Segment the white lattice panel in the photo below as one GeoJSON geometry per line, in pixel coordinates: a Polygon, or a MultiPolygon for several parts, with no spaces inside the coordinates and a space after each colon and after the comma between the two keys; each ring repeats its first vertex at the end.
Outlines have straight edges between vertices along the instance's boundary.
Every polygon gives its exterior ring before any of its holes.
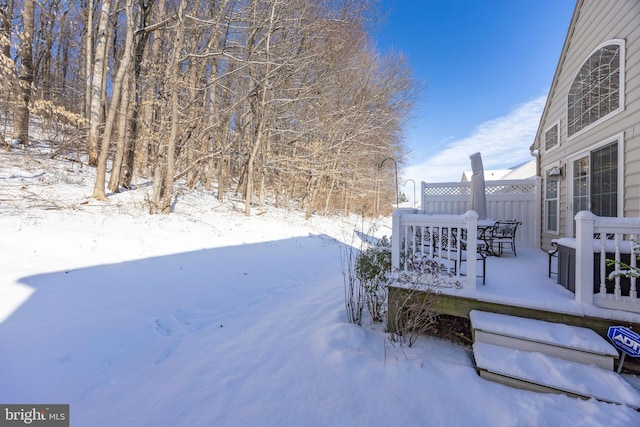
{"type": "MultiPolygon", "coordinates": [[[[540,243],[539,226],[541,219],[540,178],[528,180],[515,180],[489,181],[485,182],[485,192],[487,196],[487,209],[488,217],[494,219],[520,219],[523,224],[516,237],[518,243],[532,247],[538,247],[540,243]]],[[[471,182],[447,183],[422,183],[421,209],[427,214],[440,214],[459,215],[471,209],[471,182]]]]}

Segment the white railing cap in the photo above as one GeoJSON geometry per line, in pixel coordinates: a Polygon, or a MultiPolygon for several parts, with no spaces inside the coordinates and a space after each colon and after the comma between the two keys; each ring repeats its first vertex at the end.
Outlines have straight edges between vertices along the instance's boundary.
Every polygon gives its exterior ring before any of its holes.
{"type": "Polygon", "coordinates": [[[579,211],[575,216],[575,220],[583,220],[581,221],[587,220],[591,220],[595,221],[598,217],[591,212],[589,211],[579,211]]]}

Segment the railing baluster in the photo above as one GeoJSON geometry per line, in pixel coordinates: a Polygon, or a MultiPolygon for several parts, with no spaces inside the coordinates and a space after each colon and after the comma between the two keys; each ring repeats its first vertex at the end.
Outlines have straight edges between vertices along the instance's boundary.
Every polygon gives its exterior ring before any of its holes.
{"type": "MultiPolygon", "coordinates": [[[[449,264],[451,264],[452,257],[451,256],[451,232],[452,228],[450,227],[443,228],[443,233],[447,236],[442,238],[445,239],[446,245],[445,243],[446,259],[447,259],[449,264]]],[[[453,261],[454,265],[454,273],[457,277],[458,272],[457,270],[457,266],[454,259],[453,261]]]]}
{"type": "MultiPolygon", "coordinates": [[[[621,261],[620,248],[620,244],[621,234],[616,232],[615,237],[615,256],[616,266],[619,266],[621,261]]],[[[614,291],[614,296],[615,300],[620,301],[622,295],[621,293],[620,276],[616,276],[614,280],[615,284],[614,291]]]]}
{"type": "Polygon", "coordinates": [[[607,294],[606,283],[606,233],[600,233],[600,275],[599,279],[600,287],[600,292],[601,296],[605,296],[607,294]]]}
{"type": "Polygon", "coordinates": [[[461,273],[460,253],[457,249],[457,240],[459,239],[454,239],[456,228],[450,226],[449,231],[450,236],[449,241],[450,252],[454,252],[454,260],[456,276],[458,278],[460,277],[461,273]]]}
{"type": "MultiPolygon", "coordinates": [[[[637,267],[636,241],[638,243],[638,233],[630,236],[631,253],[630,256],[630,266],[634,271],[637,267]]],[[[630,299],[635,302],[637,298],[636,277],[630,277],[630,299]]]]}
{"type": "Polygon", "coordinates": [[[406,225],[404,228],[404,234],[403,232],[404,237],[403,241],[404,261],[403,269],[405,272],[409,269],[408,268],[407,266],[410,255],[409,254],[408,233],[409,227],[411,226],[406,225]]]}
{"type": "Polygon", "coordinates": [[[457,253],[456,262],[456,270],[458,273],[458,277],[461,273],[462,265],[462,248],[461,244],[462,240],[462,229],[458,226],[454,235],[456,236],[455,242],[456,246],[456,255],[457,253]]]}
{"type": "Polygon", "coordinates": [[[417,254],[417,245],[416,238],[417,228],[418,227],[414,226],[412,228],[411,226],[412,232],[412,259],[414,259],[415,261],[417,254]]]}

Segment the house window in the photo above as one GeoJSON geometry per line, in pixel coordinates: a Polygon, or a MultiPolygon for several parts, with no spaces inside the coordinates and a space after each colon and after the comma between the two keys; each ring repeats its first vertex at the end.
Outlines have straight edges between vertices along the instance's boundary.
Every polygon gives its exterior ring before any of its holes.
{"type": "Polygon", "coordinates": [[[573,161],[573,169],[574,173],[573,178],[573,215],[577,214],[577,212],[584,210],[589,210],[589,155],[573,161]]]}
{"type": "Polygon", "coordinates": [[[558,227],[559,223],[559,175],[551,175],[547,170],[545,182],[545,221],[546,231],[551,232],[558,233],[559,229],[558,227]]]}
{"type": "Polygon", "coordinates": [[[591,156],[592,169],[591,180],[591,208],[593,213],[600,216],[613,217],[617,217],[617,207],[618,193],[617,189],[618,179],[617,173],[618,169],[618,159],[617,144],[611,144],[593,152],[591,156]]]}
{"type": "Polygon", "coordinates": [[[618,213],[618,143],[615,142],[592,151],[588,154],[573,161],[573,215],[582,210],[588,210],[599,216],[616,217],[618,213]]]}
{"type": "Polygon", "coordinates": [[[558,145],[559,141],[559,132],[558,128],[560,127],[556,124],[549,129],[545,132],[545,151],[547,151],[558,145]]]}
{"type": "Polygon", "coordinates": [[[569,137],[611,114],[620,110],[623,104],[621,100],[623,94],[624,70],[620,67],[624,62],[624,40],[615,40],[609,42],[604,46],[596,50],[583,65],[576,76],[570,88],[568,95],[568,114],[567,133],[569,137]]]}

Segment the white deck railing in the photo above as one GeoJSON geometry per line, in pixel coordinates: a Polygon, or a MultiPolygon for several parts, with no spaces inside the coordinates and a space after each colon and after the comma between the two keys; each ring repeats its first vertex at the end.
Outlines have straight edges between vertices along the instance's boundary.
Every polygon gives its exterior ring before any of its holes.
{"type": "Polygon", "coordinates": [[[402,208],[394,211],[392,219],[392,268],[396,271],[409,271],[412,260],[419,254],[424,254],[444,261],[449,268],[450,274],[458,280],[464,288],[476,288],[477,267],[475,250],[469,257],[469,262],[465,262],[465,252],[461,236],[466,235],[465,247],[472,248],[477,248],[477,232],[478,216],[475,211],[469,211],[461,215],[430,215],[416,209],[402,208]],[[466,263],[463,276],[462,262],[466,263]],[[436,235],[438,240],[434,245],[436,235]]]}
{"type": "Polygon", "coordinates": [[[587,211],[581,211],[575,216],[576,226],[576,237],[575,294],[576,301],[587,304],[592,304],[605,308],[636,312],[640,313],[640,304],[635,278],[629,278],[629,295],[623,295],[620,276],[614,279],[613,292],[608,292],[606,284],[612,282],[607,280],[606,265],[607,259],[612,259],[620,263],[624,254],[629,254],[629,265],[635,268],[638,254],[633,250],[640,234],[640,218],[617,218],[599,217],[587,211]],[[600,270],[600,277],[596,278],[600,284],[599,293],[594,293],[594,254],[599,254],[600,270]]]}

